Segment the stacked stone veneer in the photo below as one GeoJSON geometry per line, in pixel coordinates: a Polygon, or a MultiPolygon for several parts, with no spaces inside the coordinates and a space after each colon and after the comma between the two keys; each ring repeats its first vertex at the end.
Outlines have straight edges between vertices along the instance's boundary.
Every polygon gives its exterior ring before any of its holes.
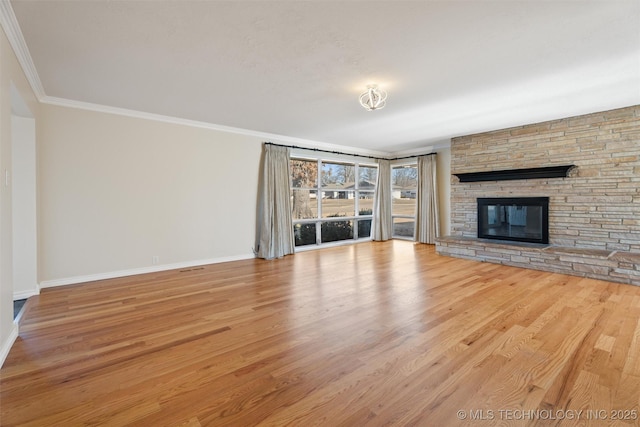
{"type": "Polygon", "coordinates": [[[640,105],[614,110],[462,137],[454,138],[451,145],[451,174],[572,164],[577,166],[564,178],[461,183],[453,174],[451,178],[451,236],[441,239],[437,246],[438,253],[519,266],[613,280],[621,282],[640,284],[640,105]],[[549,234],[551,247],[519,247],[477,240],[477,227],[476,198],[481,197],[534,197],[549,196],[549,234]]]}

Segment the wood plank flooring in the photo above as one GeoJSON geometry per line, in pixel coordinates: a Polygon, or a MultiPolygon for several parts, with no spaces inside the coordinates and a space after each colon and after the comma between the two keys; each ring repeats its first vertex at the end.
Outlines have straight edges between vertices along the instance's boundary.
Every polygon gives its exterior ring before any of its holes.
{"type": "Polygon", "coordinates": [[[386,426],[638,426],[640,398],[640,287],[445,257],[435,254],[433,246],[391,240],[299,253],[277,261],[249,260],[48,289],[28,300],[18,338],[0,372],[1,426],[74,426],[78,425],[133,426],[386,426]]]}

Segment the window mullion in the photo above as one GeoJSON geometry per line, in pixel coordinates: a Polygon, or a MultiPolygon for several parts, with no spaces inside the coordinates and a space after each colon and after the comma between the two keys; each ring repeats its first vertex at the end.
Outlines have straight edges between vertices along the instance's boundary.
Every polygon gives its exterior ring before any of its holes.
{"type": "Polygon", "coordinates": [[[321,236],[321,223],[320,219],[322,219],[322,203],[324,194],[321,192],[322,186],[321,182],[322,174],[322,160],[318,158],[317,165],[317,170],[316,191],[317,195],[316,197],[318,209],[317,208],[318,216],[316,224],[316,244],[320,245],[322,241],[321,236]]]}

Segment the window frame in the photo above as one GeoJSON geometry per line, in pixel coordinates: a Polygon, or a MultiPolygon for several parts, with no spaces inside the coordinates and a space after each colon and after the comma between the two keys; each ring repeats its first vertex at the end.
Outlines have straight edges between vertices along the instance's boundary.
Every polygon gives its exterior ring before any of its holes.
{"type": "Polygon", "coordinates": [[[360,168],[365,167],[378,169],[378,165],[374,161],[355,158],[346,159],[337,157],[323,156],[312,156],[302,153],[292,152],[289,158],[290,162],[295,160],[304,161],[315,161],[317,166],[317,174],[314,187],[294,187],[292,182],[290,189],[292,192],[296,190],[307,190],[316,192],[317,208],[317,218],[299,219],[292,218],[293,227],[299,224],[315,224],[316,242],[294,247],[296,251],[302,251],[325,247],[372,241],[371,231],[367,237],[358,236],[360,221],[373,221],[373,211],[368,215],[360,215],[360,194],[375,195],[376,182],[372,188],[360,189],[360,168]],[[322,193],[336,191],[353,192],[354,208],[354,215],[335,217],[323,217],[323,200],[326,200],[322,193]],[[322,185],[322,168],[324,164],[336,164],[354,167],[354,189],[342,190],[335,187],[322,185]],[[322,243],[322,224],[342,221],[351,221],[352,238],[327,242],[322,243]]]}
{"type": "Polygon", "coordinates": [[[407,161],[394,163],[391,166],[391,187],[392,189],[391,194],[392,201],[391,199],[392,212],[391,216],[392,230],[392,238],[395,239],[408,240],[413,241],[415,238],[415,226],[417,214],[417,189],[418,185],[417,168],[418,168],[417,159],[408,159],[407,161]],[[393,208],[393,184],[394,186],[393,169],[404,168],[407,167],[415,167],[416,171],[416,184],[415,189],[416,193],[416,197],[413,198],[414,202],[414,215],[400,214],[395,214],[393,208]],[[413,219],[414,225],[413,236],[406,236],[395,234],[395,218],[402,219],[413,219]]]}

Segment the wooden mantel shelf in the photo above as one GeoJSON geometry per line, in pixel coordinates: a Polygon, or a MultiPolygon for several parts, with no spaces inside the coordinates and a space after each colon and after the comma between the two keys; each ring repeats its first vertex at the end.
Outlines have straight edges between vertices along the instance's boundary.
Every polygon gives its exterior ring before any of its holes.
{"type": "Polygon", "coordinates": [[[502,181],[505,180],[531,179],[552,178],[559,178],[568,176],[568,172],[576,165],[562,165],[556,166],[532,168],[503,170],[465,173],[459,173],[453,174],[459,178],[460,182],[502,181]]]}

